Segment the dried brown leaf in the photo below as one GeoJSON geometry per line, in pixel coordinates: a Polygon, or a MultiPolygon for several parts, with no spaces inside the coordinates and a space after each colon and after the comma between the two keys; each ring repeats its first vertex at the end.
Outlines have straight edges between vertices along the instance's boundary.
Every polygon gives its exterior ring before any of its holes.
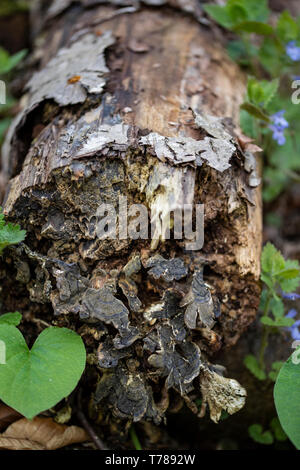
{"type": "Polygon", "coordinates": [[[46,418],[36,417],[31,421],[25,418],[21,419],[10,425],[6,431],[0,435],[0,449],[19,450],[53,450],[64,447],[71,444],[83,442],[89,440],[89,437],[86,432],[82,428],[75,426],[68,426],[60,424],[54,422],[52,418],[46,418]]]}
{"type": "Polygon", "coordinates": [[[1,403],[0,406],[0,432],[4,429],[9,425],[21,417],[21,415],[16,411],[3,403],[1,403]]]}

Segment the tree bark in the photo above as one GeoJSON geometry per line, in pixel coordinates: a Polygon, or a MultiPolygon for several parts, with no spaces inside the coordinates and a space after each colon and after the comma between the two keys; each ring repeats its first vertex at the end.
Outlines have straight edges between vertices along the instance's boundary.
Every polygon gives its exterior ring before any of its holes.
{"type": "MultiPolygon", "coordinates": [[[[110,409],[116,419],[152,419],[158,424],[169,405],[174,389],[196,412],[195,400],[199,394],[210,407],[211,417],[217,422],[222,407],[232,413],[242,406],[244,392],[222,377],[220,368],[209,365],[213,354],[222,348],[233,345],[255,317],[259,300],[259,264],[261,244],[261,201],[256,157],[247,150],[238,130],[239,110],[245,90],[245,78],[236,65],[229,60],[223,49],[218,32],[204,17],[196,2],[182,0],[167,2],[107,2],[83,1],[53,1],[48,9],[35,12],[36,47],[33,55],[39,69],[29,81],[21,112],[10,130],[3,155],[2,168],[9,183],[4,205],[6,217],[21,224],[28,231],[25,244],[9,252],[4,261],[3,274],[9,269],[23,287],[18,290],[29,320],[40,311],[39,318],[76,329],[84,337],[89,353],[91,391],[98,382],[94,402],[105,422],[110,409]],[[205,204],[204,244],[201,250],[186,250],[186,240],[165,239],[163,232],[158,240],[98,239],[96,230],[98,206],[110,202],[118,212],[120,196],[126,196],[128,204],[142,203],[151,211],[152,221],[158,227],[170,211],[183,209],[184,204],[205,204]],[[234,405],[217,403],[216,395],[221,396],[229,386],[234,405]],[[121,392],[110,392],[116,384],[121,392]]],[[[3,300],[3,309],[18,308],[13,289],[3,300]]]]}

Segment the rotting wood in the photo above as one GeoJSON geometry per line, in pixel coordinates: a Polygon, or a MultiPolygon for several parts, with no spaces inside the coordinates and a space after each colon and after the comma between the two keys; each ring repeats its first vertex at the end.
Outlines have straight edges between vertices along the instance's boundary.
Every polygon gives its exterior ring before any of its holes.
{"type": "Polygon", "coordinates": [[[255,317],[259,299],[259,264],[261,240],[261,210],[259,181],[255,157],[242,151],[236,137],[239,109],[244,93],[244,77],[226,55],[210,29],[201,24],[201,14],[193,8],[194,3],[182,1],[174,6],[193,14],[187,15],[164,6],[149,9],[144,5],[119,1],[116,6],[100,2],[67,2],[53,3],[44,28],[43,39],[36,53],[41,59],[40,70],[30,80],[23,110],[13,125],[6,141],[3,163],[6,178],[11,178],[3,209],[10,220],[17,220],[28,233],[25,245],[10,251],[18,276],[26,285],[31,302],[46,305],[56,324],[76,326],[79,319],[85,340],[90,346],[90,361],[98,371],[99,381],[95,395],[95,404],[106,421],[110,409],[115,418],[151,419],[158,424],[163,418],[170,399],[155,401],[154,395],[166,396],[171,388],[181,395],[191,409],[198,412],[193,398],[201,393],[210,407],[212,419],[218,420],[221,407],[230,413],[242,408],[246,393],[237,381],[221,378],[221,369],[210,364],[212,355],[222,347],[233,345],[255,317]],[[165,220],[169,211],[183,208],[185,204],[205,204],[205,243],[201,251],[185,251],[185,240],[165,240],[164,234],[154,240],[98,239],[96,230],[97,210],[101,203],[111,203],[117,211],[121,196],[127,196],[128,204],[144,203],[156,220],[165,220]],[[92,67],[86,57],[89,49],[92,67]]]}

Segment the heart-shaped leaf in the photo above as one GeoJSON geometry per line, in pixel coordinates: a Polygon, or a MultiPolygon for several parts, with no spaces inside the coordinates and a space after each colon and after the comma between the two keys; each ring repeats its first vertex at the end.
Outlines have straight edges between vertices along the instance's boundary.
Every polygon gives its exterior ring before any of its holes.
{"type": "Polygon", "coordinates": [[[273,437],[272,433],[268,430],[263,432],[263,427],[259,424],[254,424],[250,426],[249,425],[248,432],[249,434],[252,439],[257,442],[263,444],[268,445],[272,444],[274,440],[273,437]]]}
{"type": "Polygon", "coordinates": [[[281,368],[276,381],[274,389],[274,396],[275,404],[281,426],[298,450],[300,450],[300,435],[299,431],[300,413],[300,349],[296,349],[292,355],[281,368]]]}
{"type": "Polygon", "coordinates": [[[29,419],[33,418],[37,414],[54,406],[62,399],[70,394],[77,384],[85,368],[86,354],[84,345],[81,337],[71,330],[65,328],[51,327],[44,330],[38,337],[30,351],[21,333],[15,326],[7,324],[0,324],[0,345],[5,346],[5,363],[0,365],[0,399],[29,419]]]}

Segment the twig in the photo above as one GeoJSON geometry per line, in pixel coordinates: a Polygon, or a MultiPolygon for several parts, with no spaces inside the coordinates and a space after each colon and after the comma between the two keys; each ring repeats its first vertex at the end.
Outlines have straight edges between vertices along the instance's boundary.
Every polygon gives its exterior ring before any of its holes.
{"type": "Polygon", "coordinates": [[[81,392],[79,392],[77,398],[77,407],[78,405],[77,414],[78,418],[84,428],[91,438],[98,450],[109,450],[108,448],[96,433],[86,418],[86,417],[82,410],[81,401],[81,392]]]}

